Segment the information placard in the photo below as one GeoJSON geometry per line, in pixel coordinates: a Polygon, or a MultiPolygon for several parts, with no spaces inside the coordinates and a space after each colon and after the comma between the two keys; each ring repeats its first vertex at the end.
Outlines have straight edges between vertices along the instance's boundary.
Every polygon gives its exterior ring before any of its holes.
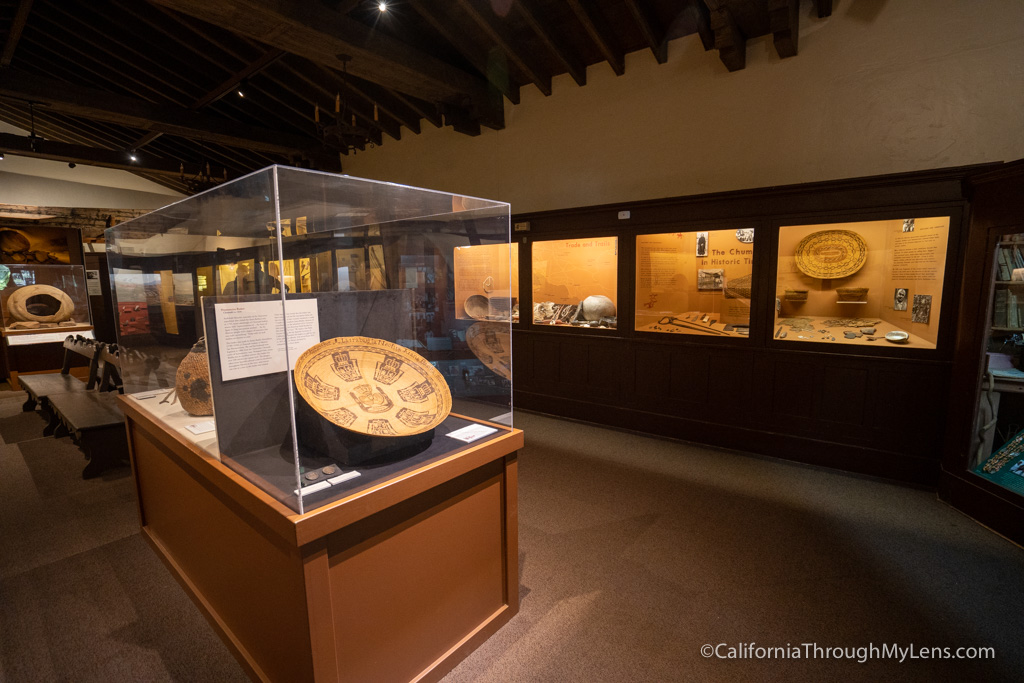
{"type": "MultiPolygon", "coordinates": [[[[215,312],[222,381],[226,381],[285,371],[288,367],[288,355],[285,351],[285,334],[282,304],[277,301],[241,302],[215,305],[215,312]]],[[[320,342],[319,322],[316,299],[287,300],[287,326],[290,358],[296,359],[308,348],[320,342]]]]}

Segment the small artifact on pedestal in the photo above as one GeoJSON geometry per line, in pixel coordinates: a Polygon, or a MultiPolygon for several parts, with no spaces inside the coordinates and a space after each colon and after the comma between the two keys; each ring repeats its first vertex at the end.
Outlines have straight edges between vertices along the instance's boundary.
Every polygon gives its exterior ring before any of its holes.
{"type": "Polygon", "coordinates": [[[195,416],[207,416],[213,414],[213,406],[210,377],[205,338],[201,337],[182,361],[177,369],[175,386],[178,399],[188,414],[195,416]]]}
{"type": "Polygon", "coordinates": [[[864,301],[869,289],[862,287],[858,287],[856,288],[837,288],[836,290],[838,301],[845,302],[859,302],[864,301]]]}

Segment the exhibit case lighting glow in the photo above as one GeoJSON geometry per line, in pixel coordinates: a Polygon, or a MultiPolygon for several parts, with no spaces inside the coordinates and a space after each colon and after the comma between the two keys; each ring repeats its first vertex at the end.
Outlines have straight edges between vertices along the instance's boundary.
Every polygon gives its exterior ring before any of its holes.
{"type": "Polygon", "coordinates": [[[749,334],[754,228],[729,229],[637,235],[636,240],[636,278],[635,327],[637,331],[676,334],[747,338],[749,334]]]}
{"type": "Polygon", "coordinates": [[[949,231],[949,217],[902,217],[898,219],[812,225],[780,226],[775,323],[772,333],[775,340],[880,346],[895,345],[923,349],[934,349],[937,342],[949,231]]]}
{"type": "Polygon", "coordinates": [[[533,324],[538,325],[606,329],[615,329],[617,325],[617,294],[618,238],[614,236],[535,241],[532,245],[532,270],[533,324]]]}
{"type": "Polygon", "coordinates": [[[510,248],[509,204],[335,174],[272,166],[106,230],[106,239],[126,399],[197,450],[217,459],[298,512],[307,511],[507,432],[511,425],[511,325],[518,303],[514,248],[510,248]]]}

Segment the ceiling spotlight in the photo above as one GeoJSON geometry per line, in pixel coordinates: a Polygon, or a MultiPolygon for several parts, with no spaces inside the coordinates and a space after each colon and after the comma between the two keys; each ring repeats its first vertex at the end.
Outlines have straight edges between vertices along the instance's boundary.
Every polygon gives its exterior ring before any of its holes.
{"type": "Polygon", "coordinates": [[[378,3],[378,8],[381,13],[386,12],[388,9],[387,3],[383,0],[378,3]]]}
{"type": "Polygon", "coordinates": [[[76,167],[76,163],[74,162],[69,162],[68,165],[69,168],[73,169],[76,167]]]}
{"type": "Polygon", "coordinates": [[[2,152],[0,152],[0,160],[3,160],[4,158],[4,153],[2,152]]]}
{"type": "Polygon", "coordinates": [[[236,93],[239,98],[244,98],[246,95],[245,91],[247,90],[247,79],[242,79],[236,87],[236,93]]]}
{"type": "Polygon", "coordinates": [[[137,156],[134,151],[129,153],[129,157],[132,162],[136,162],[138,160],[137,156]]]}

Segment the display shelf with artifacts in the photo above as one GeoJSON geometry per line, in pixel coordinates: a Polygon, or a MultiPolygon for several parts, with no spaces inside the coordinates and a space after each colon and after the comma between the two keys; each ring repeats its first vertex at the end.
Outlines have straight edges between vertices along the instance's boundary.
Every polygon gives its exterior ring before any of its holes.
{"type": "Polygon", "coordinates": [[[124,395],[145,535],[224,634],[242,663],[268,680],[320,679],[327,670],[353,681],[377,677],[404,681],[449,668],[511,616],[518,606],[515,560],[515,455],[523,435],[511,426],[511,316],[477,321],[455,304],[463,253],[484,247],[504,253],[487,276],[511,301],[508,204],[299,169],[271,167],[107,230],[108,257],[115,294],[132,305],[119,327],[124,395]],[[235,591],[219,578],[255,556],[263,568],[235,591]],[[402,600],[418,627],[406,629],[387,604],[402,600]],[[188,278],[191,301],[173,295],[175,281],[188,278]],[[212,529],[235,535],[229,545],[210,535],[212,529]],[[171,500],[190,499],[187,514],[171,500]],[[193,319],[190,327],[181,324],[182,311],[193,319]]]}
{"type": "Polygon", "coordinates": [[[949,234],[950,217],[941,216],[812,225],[784,225],[779,228],[779,255],[777,272],[776,311],[773,339],[857,345],[885,346],[891,344],[920,349],[936,349],[949,234]]]}
{"type": "Polygon", "coordinates": [[[986,360],[979,402],[980,406],[975,430],[976,436],[969,459],[969,469],[976,475],[1016,494],[1024,494],[1024,432],[1020,428],[1020,420],[1024,413],[1024,233],[1004,236],[996,245],[991,257],[993,285],[986,342],[986,360]]]}
{"type": "Polygon", "coordinates": [[[598,329],[617,329],[618,236],[536,241],[532,243],[532,276],[533,324],[598,329]]]}
{"type": "Polygon", "coordinates": [[[644,234],[636,236],[636,285],[635,330],[644,332],[747,338],[749,334],[754,246],[754,228],[644,234]]]}

